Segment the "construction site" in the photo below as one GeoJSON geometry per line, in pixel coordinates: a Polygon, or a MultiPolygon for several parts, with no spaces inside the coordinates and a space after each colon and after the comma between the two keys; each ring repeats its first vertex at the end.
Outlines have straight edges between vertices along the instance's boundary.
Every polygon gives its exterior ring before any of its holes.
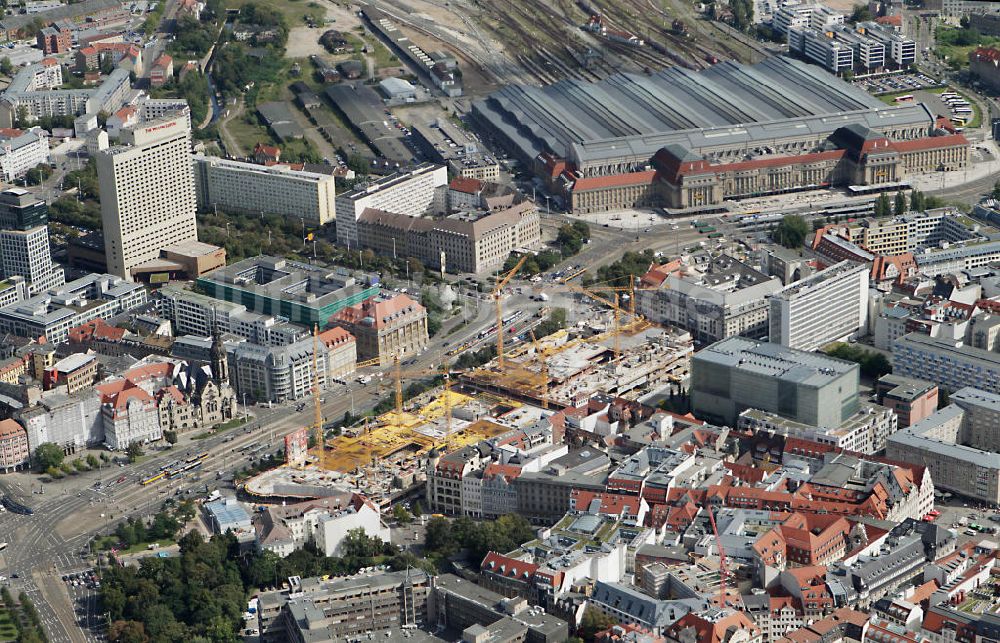
{"type": "Polygon", "coordinates": [[[263,502],[324,496],[348,490],[359,491],[383,508],[426,480],[427,455],[432,449],[445,454],[528,426],[557,410],[583,404],[598,392],[633,400],[686,380],[694,347],[691,335],[683,330],[656,328],[635,311],[636,285],[585,288],[568,282],[577,274],[546,290],[566,290],[594,301],[587,319],[543,337],[534,337],[510,350],[505,347],[503,290],[527,259],[523,258],[495,283],[493,294],[497,323],[494,336],[497,357],[480,368],[458,373],[444,366],[441,370],[404,370],[398,356],[391,371],[393,409],[374,417],[364,418],[333,436],[326,433],[319,403],[319,386],[315,381],[316,416],[313,426],[290,434],[286,440],[286,465],[259,475],[246,483],[245,492],[263,502]],[[436,385],[405,401],[403,381],[416,378],[436,385]],[[308,431],[313,437],[314,448],[306,449],[308,431]]]}

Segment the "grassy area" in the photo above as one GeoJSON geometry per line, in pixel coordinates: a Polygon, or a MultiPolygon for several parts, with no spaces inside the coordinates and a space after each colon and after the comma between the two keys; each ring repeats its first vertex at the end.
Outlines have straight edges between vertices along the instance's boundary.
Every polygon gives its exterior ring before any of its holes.
{"type": "Polygon", "coordinates": [[[376,68],[379,69],[386,67],[399,67],[400,63],[397,57],[391,52],[381,42],[375,41],[369,41],[369,50],[375,60],[376,68]]]}
{"type": "Polygon", "coordinates": [[[238,427],[246,423],[246,419],[242,416],[231,419],[224,423],[216,425],[217,426],[213,427],[215,431],[223,431],[238,427]]]}
{"type": "Polygon", "coordinates": [[[234,119],[226,123],[226,128],[235,141],[244,151],[247,155],[251,153],[256,143],[273,144],[273,140],[266,127],[256,123],[257,117],[255,113],[250,114],[248,107],[248,112],[242,116],[234,119]],[[254,123],[248,122],[248,118],[253,119],[254,123]]]}
{"type": "Polygon", "coordinates": [[[16,624],[14,615],[7,609],[0,609],[0,641],[15,641],[18,637],[18,629],[16,624]]]}
{"type": "Polygon", "coordinates": [[[876,97],[881,101],[887,104],[892,105],[897,105],[898,103],[894,100],[898,97],[903,95],[912,94],[912,90],[900,90],[902,91],[881,94],[876,97]]]}
{"type": "Polygon", "coordinates": [[[140,553],[146,551],[158,551],[163,548],[177,544],[173,539],[159,539],[145,543],[138,543],[124,550],[119,550],[119,555],[132,554],[140,553]],[[148,550],[148,545],[155,542],[160,546],[155,550],[148,550]]]}
{"type": "Polygon", "coordinates": [[[285,16],[290,28],[306,24],[305,16],[312,16],[316,18],[325,18],[325,11],[319,3],[312,0],[284,0],[280,2],[273,2],[269,0],[225,0],[224,4],[227,9],[239,8],[247,4],[254,4],[266,6],[279,11],[285,16]]]}

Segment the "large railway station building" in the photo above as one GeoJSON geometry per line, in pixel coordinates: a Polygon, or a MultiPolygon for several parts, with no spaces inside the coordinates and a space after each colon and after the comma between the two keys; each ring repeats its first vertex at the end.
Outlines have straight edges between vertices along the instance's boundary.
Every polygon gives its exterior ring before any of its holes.
{"type": "Polygon", "coordinates": [[[616,74],[596,84],[567,79],[545,87],[510,85],[473,104],[472,117],[481,131],[546,182],[550,190],[562,196],[569,210],[580,213],[646,206],[693,208],[715,205],[727,200],[835,186],[901,186],[915,173],[965,168],[969,162],[969,142],[920,102],[889,106],[855,87],[815,67],[786,57],[773,57],[751,66],[726,61],[699,73],[674,66],[652,75],[616,74]]]}

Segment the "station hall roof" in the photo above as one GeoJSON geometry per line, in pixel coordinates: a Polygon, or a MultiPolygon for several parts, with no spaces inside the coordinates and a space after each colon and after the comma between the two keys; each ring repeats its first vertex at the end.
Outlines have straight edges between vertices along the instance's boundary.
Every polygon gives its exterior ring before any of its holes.
{"type": "Polygon", "coordinates": [[[888,106],[855,87],[811,65],[783,57],[773,57],[751,66],[725,61],[699,73],[675,66],[650,75],[619,73],[597,83],[566,79],[544,87],[513,85],[501,89],[473,105],[478,118],[498,129],[530,159],[544,151],[582,163],[625,156],[650,157],[660,148],[673,142],[691,150],[733,142],[769,141],[799,134],[827,135],[844,126],[857,123],[876,130],[892,125],[909,124],[931,127],[935,119],[922,103],[888,106]]]}

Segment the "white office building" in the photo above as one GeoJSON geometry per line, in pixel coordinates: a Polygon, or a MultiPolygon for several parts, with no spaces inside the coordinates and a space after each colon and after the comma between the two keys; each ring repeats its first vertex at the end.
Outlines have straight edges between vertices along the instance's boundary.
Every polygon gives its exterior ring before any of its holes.
{"type": "Polygon", "coordinates": [[[416,217],[431,212],[444,212],[447,195],[448,178],[446,166],[426,163],[404,172],[395,173],[337,196],[336,201],[337,242],[354,247],[358,245],[357,220],[367,208],[416,217]]]}
{"type": "Polygon", "coordinates": [[[266,166],[200,155],[194,155],[195,184],[199,209],[208,210],[217,207],[227,211],[274,214],[313,225],[322,225],[333,221],[335,212],[335,178],[331,175],[292,169],[287,165],[266,166]]]}
{"type": "Polygon", "coordinates": [[[46,290],[63,285],[65,281],[63,269],[52,262],[47,223],[47,205],[22,188],[11,188],[0,193],[0,264],[5,278],[20,276],[27,281],[29,295],[34,295],[46,290]]]}
{"type": "Polygon", "coordinates": [[[175,335],[187,334],[206,338],[217,332],[228,332],[242,337],[255,344],[278,346],[290,344],[311,335],[305,327],[288,323],[272,316],[248,311],[244,305],[217,299],[174,285],[166,285],[156,291],[154,299],[159,316],[172,322],[175,335]]]}
{"type": "Polygon", "coordinates": [[[862,264],[843,261],[784,288],[770,297],[769,324],[771,342],[799,350],[814,351],[831,342],[852,337],[866,329],[868,316],[868,267],[862,264]]]}
{"type": "Polygon", "coordinates": [[[58,344],[67,340],[69,329],[99,317],[106,319],[143,305],[148,302],[146,289],[138,284],[130,283],[115,276],[106,274],[91,274],[32,297],[0,308],[0,333],[9,333],[20,336],[34,338],[45,336],[49,343],[58,344]]]}
{"type": "Polygon", "coordinates": [[[197,240],[195,188],[190,149],[190,130],[186,116],[176,115],[168,118],[156,120],[122,131],[122,145],[114,146],[98,153],[96,158],[101,195],[102,224],[104,233],[108,272],[132,280],[131,271],[133,267],[159,257],[162,248],[184,242],[197,240]]]}

